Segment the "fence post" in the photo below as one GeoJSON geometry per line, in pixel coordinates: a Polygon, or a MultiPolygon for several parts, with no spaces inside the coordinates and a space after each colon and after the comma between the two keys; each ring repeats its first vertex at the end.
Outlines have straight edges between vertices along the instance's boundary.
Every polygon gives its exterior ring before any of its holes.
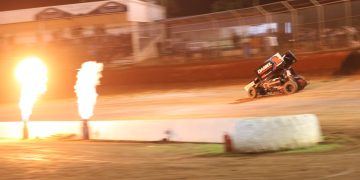
{"type": "Polygon", "coordinates": [[[265,16],[266,20],[267,23],[271,23],[272,21],[272,17],[270,13],[269,13],[264,9],[260,6],[255,6],[258,11],[265,16]]]}
{"type": "Polygon", "coordinates": [[[323,7],[320,3],[315,0],[309,0],[316,6],[318,15],[318,22],[319,20],[318,24],[319,38],[319,40],[321,45],[325,44],[324,43],[322,37],[323,32],[324,34],[324,26],[325,28],[324,21],[325,23],[324,16],[324,11],[323,7]]]}
{"type": "Polygon", "coordinates": [[[292,28],[292,32],[291,30],[292,34],[291,47],[292,49],[297,46],[295,46],[297,40],[298,22],[298,14],[297,10],[290,5],[287,1],[281,1],[281,2],[289,11],[291,15],[292,26],[291,26],[292,28]]]}
{"type": "MultiPolygon", "coordinates": [[[[266,23],[271,23],[272,21],[272,17],[270,13],[269,13],[264,9],[260,6],[255,6],[255,7],[261,14],[265,16],[266,20],[266,23]]],[[[267,41],[264,45],[266,53],[267,52],[272,50],[269,49],[271,49],[269,44],[267,41]]]]}
{"type": "Polygon", "coordinates": [[[348,26],[352,26],[352,19],[351,12],[352,14],[351,9],[351,2],[348,0],[344,0],[345,11],[346,25],[348,26]]]}
{"type": "Polygon", "coordinates": [[[139,24],[136,22],[132,22],[131,26],[132,32],[132,38],[133,58],[135,59],[133,59],[135,63],[139,63],[137,62],[141,61],[139,54],[140,52],[140,39],[139,28],[139,24]]]}
{"type": "Polygon", "coordinates": [[[219,45],[220,34],[217,20],[213,19],[212,18],[211,23],[212,29],[216,35],[215,39],[216,45],[214,44],[216,47],[212,47],[215,48],[211,50],[213,51],[212,54],[213,56],[215,52],[215,56],[216,58],[219,57],[220,54],[219,45]]]}

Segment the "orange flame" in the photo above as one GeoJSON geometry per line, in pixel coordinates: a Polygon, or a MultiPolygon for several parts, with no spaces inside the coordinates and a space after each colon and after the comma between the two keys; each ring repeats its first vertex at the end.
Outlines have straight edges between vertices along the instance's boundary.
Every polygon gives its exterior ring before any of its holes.
{"type": "Polygon", "coordinates": [[[47,78],[47,69],[45,65],[39,58],[35,57],[30,57],[25,59],[19,63],[16,69],[16,79],[20,82],[21,86],[21,92],[19,106],[20,107],[22,120],[27,121],[31,117],[33,107],[39,96],[45,92],[47,88],[46,86],[47,78]]]}
{"type": "Polygon", "coordinates": [[[100,84],[100,80],[98,80],[102,77],[101,72],[103,69],[103,65],[102,63],[98,63],[94,61],[90,61],[83,63],[77,75],[77,81],[75,87],[74,85],[75,91],[77,95],[78,101],[77,99],[79,113],[82,119],[88,119],[93,116],[94,107],[96,103],[96,100],[98,95],[96,91],[96,86],[100,84]]]}

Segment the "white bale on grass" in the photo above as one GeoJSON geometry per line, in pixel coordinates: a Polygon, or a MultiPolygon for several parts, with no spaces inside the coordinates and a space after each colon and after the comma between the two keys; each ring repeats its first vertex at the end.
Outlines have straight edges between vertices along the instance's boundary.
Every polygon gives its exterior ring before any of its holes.
{"type": "Polygon", "coordinates": [[[300,148],[314,145],[322,141],[320,126],[316,115],[310,114],[304,114],[302,115],[281,116],[275,117],[266,117],[250,118],[237,121],[235,127],[235,131],[232,135],[233,146],[234,151],[239,152],[248,152],[246,153],[257,152],[276,151],[278,150],[300,148]]]}

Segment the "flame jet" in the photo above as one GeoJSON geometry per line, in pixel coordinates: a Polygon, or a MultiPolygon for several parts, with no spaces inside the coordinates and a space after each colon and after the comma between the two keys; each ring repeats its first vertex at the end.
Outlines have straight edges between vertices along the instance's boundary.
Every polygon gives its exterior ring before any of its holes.
{"type": "Polygon", "coordinates": [[[77,94],[78,111],[80,116],[83,120],[83,139],[89,139],[88,126],[87,122],[93,115],[95,105],[96,101],[98,95],[96,91],[96,86],[100,84],[100,78],[102,77],[101,73],[103,69],[103,63],[98,63],[94,61],[89,61],[82,64],[81,68],[77,74],[77,81],[75,87],[74,85],[76,96],[77,94]]]}
{"type": "Polygon", "coordinates": [[[47,76],[47,67],[39,58],[35,57],[30,57],[25,59],[19,63],[16,69],[16,79],[20,82],[21,88],[21,92],[20,96],[19,107],[21,111],[21,117],[24,123],[23,138],[27,140],[28,136],[27,121],[29,120],[32,113],[33,107],[39,96],[46,92],[47,88],[46,84],[48,79],[47,76]]]}

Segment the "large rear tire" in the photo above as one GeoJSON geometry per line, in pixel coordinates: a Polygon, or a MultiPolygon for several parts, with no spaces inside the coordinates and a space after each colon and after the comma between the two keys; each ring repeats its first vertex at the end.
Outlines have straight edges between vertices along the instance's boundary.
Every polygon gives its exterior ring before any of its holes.
{"type": "Polygon", "coordinates": [[[252,88],[249,88],[248,92],[248,96],[251,98],[256,98],[258,94],[257,89],[254,87],[250,87],[252,88]]]}
{"type": "Polygon", "coordinates": [[[296,78],[296,81],[298,85],[298,90],[300,90],[304,89],[307,85],[308,84],[304,77],[300,76],[296,78]]]}
{"type": "Polygon", "coordinates": [[[291,80],[287,81],[283,86],[283,87],[285,94],[291,94],[295,93],[298,89],[298,85],[295,81],[291,80]]]}

